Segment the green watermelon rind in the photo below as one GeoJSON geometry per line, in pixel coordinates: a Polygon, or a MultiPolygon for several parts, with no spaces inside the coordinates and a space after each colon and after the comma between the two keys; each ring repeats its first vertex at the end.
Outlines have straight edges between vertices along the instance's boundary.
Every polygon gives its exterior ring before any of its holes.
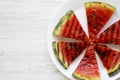
{"type": "Polygon", "coordinates": [[[100,77],[94,77],[93,75],[92,79],[90,79],[84,76],[83,78],[83,76],[81,77],[79,76],[82,76],[78,73],[75,72],[71,75],[74,75],[72,76],[79,80],[100,80],[100,77]]]}
{"type": "Polygon", "coordinates": [[[74,77],[80,80],[86,80],[84,79],[83,79],[77,76],[78,75],[74,73],[72,74],[73,76],[74,77]]]}
{"type": "Polygon", "coordinates": [[[55,56],[61,65],[66,69],[68,69],[68,66],[63,63],[63,60],[62,62],[59,56],[59,54],[58,45],[56,41],[55,40],[52,44],[53,49],[55,56]]]}
{"type": "Polygon", "coordinates": [[[53,32],[53,36],[54,34],[55,36],[60,34],[60,32],[62,28],[65,24],[71,15],[72,14],[74,13],[73,10],[71,10],[67,12],[60,20],[56,26],[53,32]]]}
{"type": "Polygon", "coordinates": [[[111,77],[115,75],[120,72],[120,63],[117,68],[113,71],[112,72],[108,72],[108,75],[111,77]]]}
{"type": "Polygon", "coordinates": [[[98,6],[98,5],[104,8],[105,6],[108,10],[109,9],[114,12],[116,9],[115,7],[109,4],[101,2],[94,1],[92,2],[87,2],[85,3],[85,7],[88,8],[92,6],[98,6]]]}

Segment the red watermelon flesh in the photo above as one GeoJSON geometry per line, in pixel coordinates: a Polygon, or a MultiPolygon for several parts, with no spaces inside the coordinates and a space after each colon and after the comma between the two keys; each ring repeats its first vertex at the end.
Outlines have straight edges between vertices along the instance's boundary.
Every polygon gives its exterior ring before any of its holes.
{"type": "Polygon", "coordinates": [[[53,42],[53,46],[54,52],[55,53],[57,58],[64,67],[64,68],[68,68],[69,66],[73,61],[74,60],[80,55],[85,48],[86,47],[86,43],[82,42],[53,42]]]}
{"type": "Polygon", "coordinates": [[[107,70],[109,75],[109,76],[113,76],[114,75],[120,71],[120,51],[117,51],[110,48],[104,45],[100,45],[98,43],[95,49],[99,56],[103,64],[107,70]]]}
{"type": "Polygon", "coordinates": [[[120,44],[120,20],[119,20],[113,24],[109,27],[102,33],[97,37],[96,42],[110,44],[120,44]]]}
{"type": "Polygon", "coordinates": [[[89,2],[85,3],[86,12],[88,25],[89,37],[93,39],[94,39],[99,32],[111,17],[115,10],[116,9],[112,6],[108,4],[99,2],[89,2]]]}
{"type": "Polygon", "coordinates": [[[94,46],[89,46],[86,52],[84,57],[83,58],[80,62],[78,66],[75,71],[74,70],[73,76],[81,80],[100,80],[100,76],[98,68],[97,60],[96,59],[94,50],[94,46]]]}
{"type": "Polygon", "coordinates": [[[76,16],[72,10],[71,10],[67,12],[61,19],[55,28],[53,32],[53,35],[58,36],[62,36],[63,37],[75,39],[85,41],[85,42],[88,41],[88,38],[81,25],[78,20],[76,16]]]}

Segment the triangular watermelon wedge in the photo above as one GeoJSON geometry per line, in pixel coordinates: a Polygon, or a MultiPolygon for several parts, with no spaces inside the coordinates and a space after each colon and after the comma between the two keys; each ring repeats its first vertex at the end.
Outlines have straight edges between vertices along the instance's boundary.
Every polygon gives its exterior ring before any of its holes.
{"type": "Polygon", "coordinates": [[[84,57],[83,58],[80,62],[78,66],[74,72],[73,71],[73,76],[77,78],[79,79],[77,80],[100,80],[100,74],[98,68],[98,66],[95,54],[94,50],[94,46],[89,46],[86,52],[84,57]]]}
{"type": "Polygon", "coordinates": [[[120,20],[119,20],[113,24],[109,27],[102,33],[97,37],[96,42],[110,44],[120,44],[120,20]]]}
{"type": "Polygon", "coordinates": [[[91,39],[94,39],[99,32],[111,17],[112,15],[115,11],[115,7],[112,6],[108,4],[100,2],[87,2],[86,4],[85,2],[85,7],[86,11],[87,19],[88,26],[89,36],[91,39]]]}
{"type": "Polygon", "coordinates": [[[105,68],[107,69],[109,76],[113,76],[114,75],[120,71],[120,51],[117,51],[110,48],[104,45],[98,45],[98,43],[95,49],[99,56],[105,68]]]}
{"type": "Polygon", "coordinates": [[[82,42],[61,42],[63,41],[59,42],[56,41],[52,43],[53,48],[55,55],[58,60],[62,65],[63,67],[67,69],[69,66],[73,61],[74,60],[80,55],[85,48],[86,47],[86,43],[82,42]]]}
{"type": "Polygon", "coordinates": [[[89,40],[88,39],[88,38],[81,25],[78,20],[76,16],[72,10],[69,11],[61,18],[59,22],[55,28],[53,32],[53,35],[58,36],[69,38],[80,40],[85,41],[89,40]]]}

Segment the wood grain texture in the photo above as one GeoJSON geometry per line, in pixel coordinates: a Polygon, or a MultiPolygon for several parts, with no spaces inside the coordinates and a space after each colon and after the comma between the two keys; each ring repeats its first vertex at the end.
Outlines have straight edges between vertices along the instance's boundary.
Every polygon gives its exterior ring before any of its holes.
{"type": "Polygon", "coordinates": [[[0,80],[69,80],[63,76],[56,68],[50,58],[47,47],[47,28],[52,18],[51,16],[52,16],[58,7],[62,4],[64,0],[0,0],[0,80]]]}
{"type": "Polygon", "coordinates": [[[52,18],[51,16],[53,15],[56,10],[64,1],[65,0],[0,0],[0,80],[70,80],[65,77],[57,70],[52,61],[50,58],[49,53],[47,47],[47,28],[52,18]]]}

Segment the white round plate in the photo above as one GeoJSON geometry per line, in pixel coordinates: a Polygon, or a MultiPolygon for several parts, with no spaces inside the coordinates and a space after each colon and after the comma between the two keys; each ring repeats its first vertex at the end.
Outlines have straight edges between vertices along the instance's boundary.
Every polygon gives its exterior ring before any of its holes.
{"type": "MultiPolygon", "coordinates": [[[[83,56],[84,56],[85,50],[84,50],[82,55],[81,55],[74,61],[73,62],[68,69],[64,69],[61,65],[57,60],[54,54],[52,46],[52,42],[55,41],[56,41],[56,39],[52,34],[53,31],[55,27],[59,21],[60,19],[67,11],[72,10],[74,11],[83,28],[87,34],[88,36],[87,24],[86,20],[86,16],[85,12],[84,5],[85,2],[98,1],[110,4],[116,7],[116,11],[115,13],[105,26],[101,31],[100,34],[103,31],[112,24],[119,19],[120,19],[120,1],[118,0],[67,0],[69,1],[65,1],[65,3],[59,8],[54,16],[54,17],[49,27],[48,28],[48,33],[47,37],[48,41],[47,40],[48,44],[48,47],[50,55],[55,65],[59,71],[67,77],[72,80],[76,80],[75,79],[72,75],[72,74],[78,65],[83,56]]],[[[115,80],[119,78],[120,77],[120,73],[119,73],[112,77],[109,77],[106,71],[106,70],[103,66],[99,58],[98,57],[97,53],[96,55],[99,67],[101,78],[101,80],[115,80]]],[[[120,50],[120,44],[119,46],[117,45],[107,45],[113,48],[118,49],[120,50]]]]}

